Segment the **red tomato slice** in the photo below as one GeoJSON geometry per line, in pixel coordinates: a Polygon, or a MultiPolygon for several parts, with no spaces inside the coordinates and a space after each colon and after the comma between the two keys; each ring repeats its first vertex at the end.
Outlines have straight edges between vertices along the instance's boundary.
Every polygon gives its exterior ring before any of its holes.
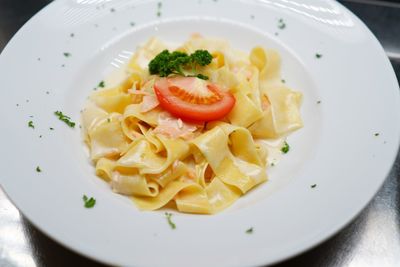
{"type": "Polygon", "coordinates": [[[216,85],[194,77],[176,77],[172,78],[162,78],[157,81],[154,86],[155,93],[157,97],[161,107],[168,111],[172,114],[180,118],[193,121],[209,121],[221,119],[231,111],[235,103],[235,99],[231,93],[220,91],[216,85]]]}

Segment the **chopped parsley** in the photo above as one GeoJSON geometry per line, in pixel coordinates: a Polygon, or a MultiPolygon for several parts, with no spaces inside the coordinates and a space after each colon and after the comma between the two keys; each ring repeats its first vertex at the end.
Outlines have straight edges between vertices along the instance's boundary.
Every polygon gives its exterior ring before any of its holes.
{"type": "Polygon", "coordinates": [[[133,26],[131,27],[135,26],[135,23],[134,22],[130,22],[130,26],[133,26]]]}
{"type": "Polygon", "coordinates": [[[276,165],[275,164],[273,161],[271,164],[272,167],[276,165]]]}
{"type": "Polygon", "coordinates": [[[374,136],[379,136],[380,134],[379,133],[375,133],[374,136]]]}
{"type": "Polygon", "coordinates": [[[69,127],[74,128],[75,124],[75,122],[70,121],[71,118],[65,115],[60,111],[57,111],[53,113],[57,116],[58,116],[59,120],[60,120],[66,123],[69,127]]]}
{"type": "Polygon", "coordinates": [[[252,234],[254,229],[253,228],[253,227],[250,228],[245,231],[247,234],[252,234]]]}
{"type": "Polygon", "coordinates": [[[71,33],[70,36],[72,38],[76,35],[73,33],[71,33]]]}
{"type": "Polygon", "coordinates": [[[290,148],[289,144],[285,141],[283,147],[281,148],[281,152],[285,154],[289,152],[290,148]]]}
{"type": "Polygon", "coordinates": [[[105,83],[102,79],[102,81],[100,81],[97,87],[105,88],[103,87],[105,87],[105,83]]]}
{"type": "Polygon", "coordinates": [[[149,70],[150,74],[157,74],[162,77],[166,77],[169,75],[174,74],[183,76],[188,77],[195,77],[206,80],[209,78],[202,74],[197,73],[197,67],[201,66],[205,66],[211,63],[212,59],[212,55],[206,50],[197,50],[193,53],[189,55],[186,53],[178,51],[170,52],[168,50],[164,50],[151,60],[149,64],[149,70]]]}
{"type": "Polygon", "coordinates": [[[42,138],[42,135],[39,135],[39,138],[42,138]]]}
{"type": "Polygon", "coordinates": [[[318,99],[317,104],[320,104],[322,102],[319,100],[318,99]]]}
{"type": "Polygon", "coordinates": [[[314,184],[309,187],[314,188],[318,185],[314,184]]]}
{"type": "Polygon", "coordinates": [[[315,56],[317,59],[321,58],[322,56],[322,54],[316,53],[315,56]]]}
{"type": "Polygon", "coordinates": [[[173,223],[171,218],[172,216],[172,214],[167,212],[166,211],[165,215],[167,219],[167,221],[169,225],[171,228],[172,229],[176,229],[176,227],[175,223],[173,223]]]}
{"type": "Polygon", "coordinates": [[[111,119],[109,118],[107,118],[107,122],[110,123],[111,121],[111,119]]]}
{"type": "Polygon", "coordinates": [[[48,91],[46,91],[46,94],[50,94],[50,92],[48,91]]]}
{"type": "Polygon", "coordinates": [[[286,28],[286,24],[282,18],[278,20],[278,28],[282,30],[286,28]]]}
{"type": "Polygon", "coordinates": [[[161,14],[162,2],[158,2],[157,5],[157,14],[156,12],[157,17],[161,17],[161,14]]]}
{"type": "Polygon", "coordinates": [[[69,57],[71,56],[71,53],[67,52],[64,52],[63,55],[68,58],[69,57]]]}
{"type": "Polygon", "coordinates": [[[85,195],[83,195],[84,207],[86,208],[90,208],[94,207],[95,203],[96,205],[96,200],[92,197],[89,198],[85,195]]]}
{"type": "Polygon", "coordinates": [[[28,123],[28,127],[32,128],[33,129],[36,127],[33,125],[33,121],[29,121],[28,123]]]}
{"type": "Polygon", "coordinates": [[[286,83],[285,79],[281,79],[282,84],[283,83],[286,83]]]}
{"type": "Polygon", "coordinates": [[[41,172],[42,171],[38,165],[36,168],[36,172],[41,172]]]}
{"type": "Polygon", "coordinates": [[[197,74],[196,77],[203,80],[208,80],[208,76],[201,74],[197,74]]]}
{"type": "Polygon", "coordinates": [[[54,130],[54,128],[50,127],[49,130],[54,130]]]}

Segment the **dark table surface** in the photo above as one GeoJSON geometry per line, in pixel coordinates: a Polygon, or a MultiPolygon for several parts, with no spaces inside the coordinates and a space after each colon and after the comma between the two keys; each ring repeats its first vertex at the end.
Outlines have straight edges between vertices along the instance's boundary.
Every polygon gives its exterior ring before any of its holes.
{"type": "MultiPolygon", "coordinates": [[[[399,216],[400,206],[400,156],[398,155],[395,163],[382,188],[367,207],[346,227],[330,239],[315,248],[296,257],[276,265],[277,267],[298,266],[400,266],[400,220],[399,216]]],[[[55,242],[36,229],[13,205],[0,188],[0,267],[28,266],[102,266],[102,265],[74,253],[55,242]]],[[[352,11],[364,21],[381,42],[395,70],[398,80],[400,80],[400,2],[395,1],[363,0],[339,1],[352,11]]],[[[50,1],[46,0],[0,0],[0,52],[19,28],[32,16],[50,1]]]]}

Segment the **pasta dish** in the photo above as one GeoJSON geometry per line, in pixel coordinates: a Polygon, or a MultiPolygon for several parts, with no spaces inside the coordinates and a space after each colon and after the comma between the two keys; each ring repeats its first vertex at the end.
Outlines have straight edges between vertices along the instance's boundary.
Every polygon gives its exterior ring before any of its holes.
{"type": "Polygon", "coordinates": [[[227,41],[205,37],[195,34],[180,46],[172,48],[157,38],[152,38],[135,52],[126,67],[126,77],[118,86],[108,87],[106,83],[91,94],[82,112],[82,124],[84,139],[89,148],[91,160],[95,163],[96,175],[107,181],[114,192],[129,196],[140,210],[155,210],[166,206],[174,208],[181,212],[207,214],[212,214],[227,208],[241,196],[268,179],[266,170],[274,160],[271,155],[282,153],[287,135],[303,126],[300,111],[302,93],[289,89],[281,79],[279,53],[257,46],[248,53],[232,48],[227,41]],[[276,141],[274,147],[269,141],[276,141]]]}

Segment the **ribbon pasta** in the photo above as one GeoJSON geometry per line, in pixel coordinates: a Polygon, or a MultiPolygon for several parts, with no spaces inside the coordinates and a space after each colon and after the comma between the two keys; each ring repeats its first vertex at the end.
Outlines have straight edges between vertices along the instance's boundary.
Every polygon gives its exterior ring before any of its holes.
{"type": "Polygon", "coordinates": [[[174,117],[159,106],[144,107],[146,101],[151,101],[154,96],[153,86],[157,77],[148,73],[147,64],[156,55],[168,46],[154,37],[138,49],[127,66],[128,76],[119,86],[96,91],[89,98],[88,102],[82,112],[82,123],[85,141],[90,150],[90,158],[95,163],[96,175],[108,182],[114,192],[129,196],[140,210],[157,210],[171,203],[181,212],[207,214],[212,214],[227,208],[241,196],[268,179],[266,173],[268,150],[258,143],[258,139],[282,138],[303,126],[300,111],[302,94],[287,87],[280,80],[280,58],[277,52],[256,47],[251,50],[250,54],[231,48],[227,41],[205,38],[195,35],[176,50],[191,53],[198,49],[207,49],[213,56],[212,63],[200,70],[210,77],[210,81],[235,95],[236,103],[232,110],[223,120],[200,124],[191,124],[174,117]]]}

